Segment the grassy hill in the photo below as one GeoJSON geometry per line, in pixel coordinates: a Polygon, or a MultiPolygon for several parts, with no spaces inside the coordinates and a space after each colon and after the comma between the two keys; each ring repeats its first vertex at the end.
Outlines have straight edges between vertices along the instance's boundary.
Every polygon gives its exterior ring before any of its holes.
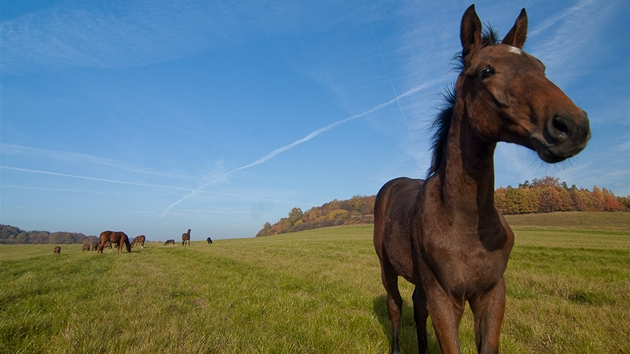
{"type": "MultiPolygon", "coordinates": [[[[81,245],[62,245],[62,254],[53,254],[52,245],[0,245],[0,265],[5,273],[0,279],[0,352],[7,353],[293,353],[387,353],[389,347],[390,327],[385,306],[385,292],[380,281],[378,260],[371,244],[372,225],[359,225],[312,230],[266,238],[220,240],[211,245],[196,241],[189,247],[148,243],[144,249],[134,248],[132,254],[81,252],[81,245]]],[[[630,352],[627,329],[630,325],[630,213],[579,213],[512,216],[508,219],[516,232],[516,243],[506,274],[508,303],[502,331],[502,351],[506,353],[613,353],[630,352]]],[[[401,279],[401,289],[405,300],[401,344],[404,354],[417,352],[411,301],[412,286],[401,279]]],[[[459,330],[463,353],[475,353],[471,312],[466,310],[459,330]]],[[[430,331],[431,354],[440,352],[434,334],[430,331]]]]}
{"type": "Polygon", "coordinates": [[[519,215],[506,215],[505,217],[509,224],[513,229],[526,228],[550,228],[576,230],[576,229],[589,230],[607,230],[630,231],[630,213],[626,212],[563,212],[559,213],[523,214],[519,215]]]}

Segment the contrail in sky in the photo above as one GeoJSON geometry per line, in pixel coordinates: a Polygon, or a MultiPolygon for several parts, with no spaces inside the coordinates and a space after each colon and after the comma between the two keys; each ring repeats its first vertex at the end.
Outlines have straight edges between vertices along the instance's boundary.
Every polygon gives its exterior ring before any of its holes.
{"type": "Polygon", "coordinates": [[[312,139],[322,133],[326,132],[335,127],[344,123],[366,116],[392,104],[397,103],[400,107],[400,98],[411,95],[428,87],[438,80],[434,80],[415,87],[400,95],[396,95],[396,97],[384,103],[382,103],[362,113],[357,114],[351,117],[345,118],[329,124],[325,127],[314,130],[303,138],[295,141],[292,143],[275,150],[253,162],[249,164],[238,168],[233,171],[226,173],[231,174],[237,171],[243,170],[260,164],[272,158],[281,153],[291,149],[299,145],[312,139]]]}
{"type": "Polygon", "coordinates": [[[315,137],[339,125],[362,117],[379,110],[396,102],[400,107],[399,99],[410,95],[432,85],[436,80],[418,86],[409,90],[402,94],[397,96],[393,99],[372,108],[371,109],[350,117],[334,122],[322,128],[313,131],[303,138],[292,143],[277,149],[253,162],[247,165],[238,168],[228,173],[229,174],[255,166],[264,162],[272,158],[281,153],[310,140],[315,137]]]}
{"type": "Polygon", "coordinates": [[[395,103],[400,106],[399,99],[413,94],[426,88],[431,86],[436,82],[442,80],[432,80],[409,90],[400,95],[396,95],[396,97],[391,100],[376,106],[368,110],[344,119],[339,120],[321,128],[315,130],[311,132],[304,137],[289,144],[274,150],[268,154],[247,165],[242,166],[224,174],[224,175],[210,182],[205,183],[170,205],[162,212],[161,216],[166,216],[172,208],[189,198],[196,196],[202,191],[202,189],[223,179],[227,178],[227,176],[233,173],[250,168],[263,163],[283,152],[287,151],[299,145],[312,139],[317,136],[342,124],[365,116],[395,103]]]}

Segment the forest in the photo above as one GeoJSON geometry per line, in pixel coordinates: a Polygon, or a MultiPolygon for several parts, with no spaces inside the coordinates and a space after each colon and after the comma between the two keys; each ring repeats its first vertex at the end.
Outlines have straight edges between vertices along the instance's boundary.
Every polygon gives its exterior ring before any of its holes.
{"type": "Polygon", "coordinates": [[[0,244],[71,244],[89,242],[93,242],[97,240],[97,236],[87,236],[81,233],[67,232],[30,231],[25,231],[13,226],[0,224],[0,244]]]}
{"type": "MultiPolygon", "coordinates": [[[[592,190],[577,188],[574,184],[570,187],[564,182],[559,182],[558,178],[547,176],[541,179],[536,179],[522,183],[517,187],[508,186],[507,188],[501,187],[495,190],[495,202],[500,211],[504,214],[519,214],[582,211],[630,211],[630,197],[617,197],[612,191],[594,186],[592,190]]],[[[286,218],[282,218],[275,224],[265,223],[262,229],[257,233],[256,237],[274,235],[324,227],[365,223],[373,223],[373,216],[375,196],[355,196],[348,200],[334,200],[319,207],[313,207],[305,212],[295,207],[291,210],[286,218]]]]}

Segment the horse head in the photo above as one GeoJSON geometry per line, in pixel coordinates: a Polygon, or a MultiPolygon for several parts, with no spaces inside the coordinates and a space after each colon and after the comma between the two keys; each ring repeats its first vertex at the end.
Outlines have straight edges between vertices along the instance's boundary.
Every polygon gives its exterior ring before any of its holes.
{"type": "Polygon", "coordinates": [[[522,50],[526,39],[528,19],[524,8],[521,12],[513,27],[501,42],[497,43],[482,34],[482,25],[475,11],[474,4],[463,14],[460,36],[462,47],[462,61],[463,69],[457,81],[455,88],[465,102],[456,102],[456,109],[463,109],[471,127],[481,139],[493,142],[504,141],[518,144],[534,150],[543,161],[550,163],[560,162],[578,153],[586,146],[590,136],[589,121],[586,113],[572,102],[567,95],[545,76],[545,67],[541,61],[522,50]]]}

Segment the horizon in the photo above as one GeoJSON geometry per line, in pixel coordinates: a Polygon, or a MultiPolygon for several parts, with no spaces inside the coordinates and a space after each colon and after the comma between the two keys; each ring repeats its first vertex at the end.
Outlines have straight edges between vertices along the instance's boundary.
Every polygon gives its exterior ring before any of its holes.
{"type": "MultiPolygon", "coordinates": [[[[99,235],[93,235],[85,234],[79,231],[63,230],[54,231],[46,230],[28,230],[22,229],[18,226],[5,224],[0,224],[1,225],[17,228],[22,231],[29,232],[47,232],[51,234],[56,233],[75,233],[82,234],[88,238],[93,237],[98,239],[99,235]]],[[[581,211],[572,210],[568,211],[559,211],[554,213],[575,213],[584,212],[591,213],[594,211],[581,211]]],[[[509,215],[518,215],[541,214],[553,214],[546,212],[528,212],[530,213],[514,214],[506,214],[509,215]]],[[[342,226],[353,226],[358,224],[342,224],[342,225],[319,227],[315,228],[337,227],[342,226]]],[[[276,221],[267,221],[272,225],[278,224],[282,218],[286,218],[289,213],[276,221]]],[[[533,181],[526,180],[519,184],[517,188],[521,188],[521,184],[526,184],[540,179],[534,178],[533,181]]],[[[329,204],[334,201],[332,200],[322,204],[311,208],[322,208],[325,204],[329,204]]],[[[147,238],[147,242],[164,242],[164,240],[154,240],[147,238]]],[[[250,236],[243,236],[245,237],[223,238],[224,239],[253,238],[250,236]]],[[[608,190],[605,187],[594,186],[593,190],[597,188],[601,190],[608,190]]],[[[369,196],[359,196],[363,198],[375,197],[375,195],[371,195],[369,196]]],[[[595,211],[595,213],[600,212],[607,213],[615,211],[595,211]]],[[[203,242],[207,239],[200,239],[198,240],[192,240],[198,242],[203,242]]],[[[565,181],[557,181],[559,185],[565,184],[565,181]]],[[[127,235],[129,236],[131,242],[136,236],[127,235]]],[[[270,235],[259,236],[261,237],[269,237],[277,234],[272,234],[270,235]]],[[[351,199],[343,200],[333,199],[342,202],[350,200],[351,199]]],[[[614,195],[618,197],[630,197],[630,195],[626,196],[614,195]]],[[[515,187],[509,185],[504,188],[515,187]]],[[[614,194],[614,191],[609,190],[607,191],[614,194]]],[[[578,186],[574,186],[579,189],[584,189],[578,186]]],[[[310,211],[311,209],[302,211],[305,212],[310,211]]],[[[566,189],[569,186],[565,186],[566,189]]],[[[261,228],[260,232],[263,228],[262,226],[261,228]]],[[[259,237],[257,234],[255,237],[259,237]]],[[[504,187],[499,187],[498,189],[504,187]]]]}
{"type": "MultiPolygon", "coordinates": [[[[435,4],[416,2],[356,2],[303,4],[283,1],[249,2],[227,6],[214,2],[102,1],[0,2],[1,95],[0,100],[0,223],[26,230],[70,230],[92,236],[110,228],[154,240],[176,238],[190,228],[192,240],[254,237],[264,224],[285,217],[294,206],[306,211],[335,199],[344,200],[356,195],[374,195],[386,181],[401,176],[425,179],[431,158],[431,123],[442,101],[441,94],[456,81],[453,58],[460,50],[459,24],[468,5],[452,1],[435,4]]],[[[528,39],[523,49],[545,63],[547,76],[590,116],[592,138],[585,150],[566,162],[548,166],[532,150],[500,142],[495,153],[495,189],[550,175],[578,188],[605,188],[620,196],[630,195],[630,3],[619,0],[604,3],[587,0],[551,2],[535,1],[475,2],[480,20],[504,36],[524,6],[529,16],[528,39]]]]}

